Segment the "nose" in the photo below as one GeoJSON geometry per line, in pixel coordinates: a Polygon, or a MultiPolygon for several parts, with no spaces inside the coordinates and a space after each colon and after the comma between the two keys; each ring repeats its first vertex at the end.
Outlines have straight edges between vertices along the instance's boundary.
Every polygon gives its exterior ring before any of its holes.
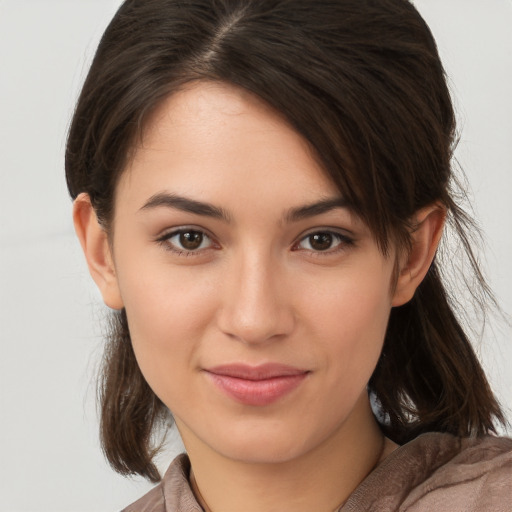
{"type": "Polygon", "coordinates": [[[221,308],[218,312],[218,324],[221,331],[233,338],[247,344],[259,344],[285,337],[293,331],[295,320],[292,296],[289,288],[286,284],[287,279],[286,272],[269,256],[254,254],[239,258],[227,269],[222,288],[221,308]]]}

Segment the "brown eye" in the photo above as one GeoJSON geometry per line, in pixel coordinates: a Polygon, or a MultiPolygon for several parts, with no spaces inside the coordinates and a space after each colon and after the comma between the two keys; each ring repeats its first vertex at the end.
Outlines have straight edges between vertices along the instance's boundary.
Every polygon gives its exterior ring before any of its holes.
{"type": "Polygon", "coordinates": [[[296,249],[319,253],[324,252],[329,253],[336,252],[337,249],[342,249],[353,244],[353,240],[347,236],[339,233],[328,231],[318,231],[309,234],[302,238],[296,246],[296,249]]]}
{"type": "Polygon", "coordinates": [[[202,231],[193,229],[182,229],[166,234],[157,240],[157,241],[167,249],[179,254],[185,253],[189,253],[191,254],[195,252],[200,253],[203,249],[208,249],[214,246],[212,239],[208,235],[202,231]]]}
{"type": "Polygon", "coordinates": [[[324,251],[330,249],[333,243],[333,235],[330,233],[315,233],[308,237],[310,247],[314,250],[319,251],[324,251]]]}
{"type": "Polygon", "coordinates": [[[196,231],[187,231],[179,234],[179,242],[182,247],[187,250],[195,250],[200,248],[203,242],[204,237],[203,233],[196,231]]]}

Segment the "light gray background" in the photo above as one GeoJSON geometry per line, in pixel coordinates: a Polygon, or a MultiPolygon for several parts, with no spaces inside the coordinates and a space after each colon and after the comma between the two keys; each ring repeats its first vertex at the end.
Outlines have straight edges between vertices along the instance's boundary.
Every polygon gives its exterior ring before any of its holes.
{"type": "MultiPolygon", "coordinates": [[[[71,225],[71,203],[66,192],[63,170],[63,156],[66,133],[74,102],[100,35],[120,0],[0,0],[0,462],[0,511],[115,511],[134,500],[151,486],[139,480],[126,480],[114,474],[104,462],[98,446],[93,377],[102,346],[101,327],[103,307],[90,279],[71,225]]],[[[462,135],[457,155],[469,178],[476,211],[487,237],[485,258],[488,275],[506,313],[512,313],[512,100],[509,94],[512,82],[512,2],[508,0],[419,0],[415,1],[436,36],[455,97],[462,135]]],[[[493,386],[512,420],[512,328],[496,320],[479,347],[493,386]]],[[[162,467],[166,467],[170,454],[163,455],[162,467]]]]}

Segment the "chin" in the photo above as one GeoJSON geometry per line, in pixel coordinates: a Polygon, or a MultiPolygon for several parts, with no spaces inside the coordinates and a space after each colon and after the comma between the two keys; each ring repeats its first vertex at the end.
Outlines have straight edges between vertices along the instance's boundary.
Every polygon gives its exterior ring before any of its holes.
{"type": "Polygon", "coordinates": [[[285,463],[298,459],[325,442],[328,436],[326,432],[313,432],[301,431],[300,425],[292,426],[269,421],[261,422],[256,421],[238,425],[234,428],[230,428],[221,435],[210,437],[216,441],[210,445],[218,453],[224,457],[241,462],[257,464],[272,464],[285,463]]]}

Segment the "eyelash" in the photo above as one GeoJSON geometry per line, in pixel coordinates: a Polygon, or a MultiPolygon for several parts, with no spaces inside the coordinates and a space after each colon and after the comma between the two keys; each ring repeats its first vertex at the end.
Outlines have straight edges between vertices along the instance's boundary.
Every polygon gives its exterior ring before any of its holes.
{"type": "MultiPolygon", "coordinates": [[[[163,246],[165,250],[171,251],[179,256],[186,257],[198,256],[211,249],[220,247],[211,236],[201,229],[184,227],[164,234],[155,240],[156,242],[163,246]],[[193,249],[179,248],[170,241],[174,238],[185,234],[196,234],[202,237],[199,248],[193,249]],[[201,247],[205,240],[209,240],[209,245],[206,247],[201,247]]],[[[292,251],[307,251],[312,255],[316,257],[326,256],[336,254],[347,249],[355,244],[354,240],[348,236],[332,230],[326,229],[324,230],[315,230],[301,237],[292,247],[292,251]],[[301,248],[299,245],[308,240],[311,247],[311,238],[320,235],[326,235],[332,238],[332,242],[337,244],[333,247],[329,247],[324,250],[314,250],[313,248],[301,248]]]]}
{"type": "Polygon", "coordinates": [[[202,255],[206,251],[213,248],[217,248],[218,246],[210,235],[207,234],[204,230],[196,228],[189,228],[186,227],[168,232],[156,239],[157,243],[163,246],[165,250],[171,251],[179,256],[190,257],[202,255]],[[197,248],[192,250],[184,248],[180,248],[171,242],[172,238],[187,234],[193,234],[199,234],[202,238],[200,246],[197,248]],[[200,247],[204,244],[205,239],[210,241],[209,247],[200,247]]]}
{"type": "Polygon", "coordinates": [[[323,257],[333,255],[348,249],[355,244],[354,239],[344,234],[328,229],[318,229],[308,233],[300,238],[298,242],[294,244],[292,250],[297,251],[308,251],[313,257],[323,257]],[[337,244],[333,247],[331,246],[324,250],[314,250],[313,248],[301,248],[300,245],[304,242],[309,240],[309,246],[311,247],[311,238],[319,235],[326,235],[332,238],[332,243],[337,244]]]}

